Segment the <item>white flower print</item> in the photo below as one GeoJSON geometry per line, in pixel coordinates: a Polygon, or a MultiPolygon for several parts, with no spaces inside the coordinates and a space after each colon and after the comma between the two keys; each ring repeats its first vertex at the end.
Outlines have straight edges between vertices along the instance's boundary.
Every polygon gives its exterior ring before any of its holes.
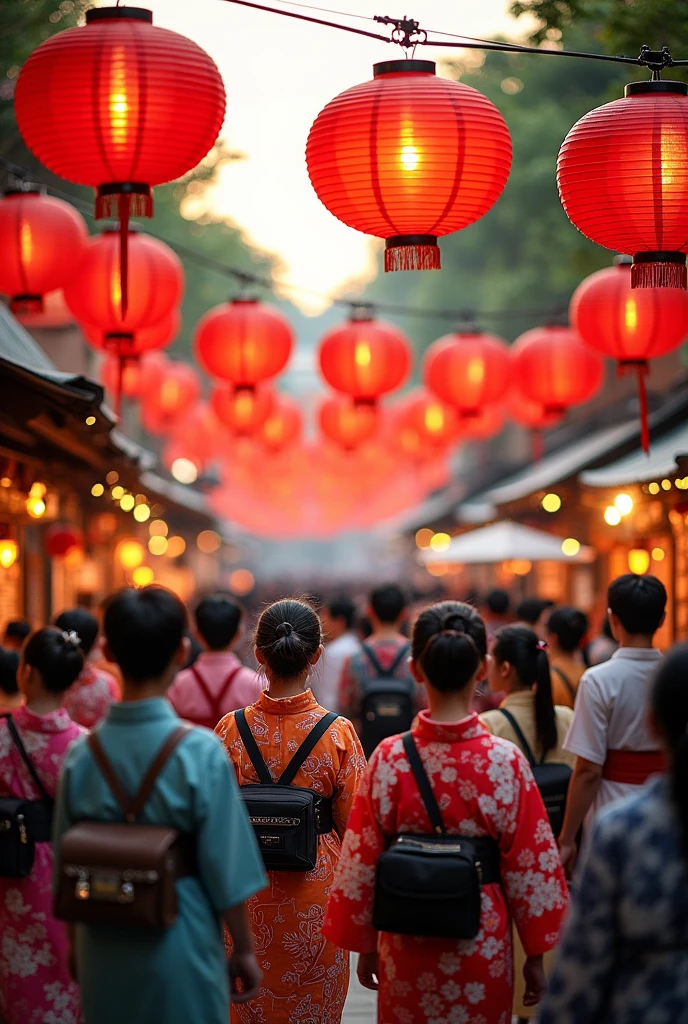
{"type": "Polygon", "coordinates": [[[494,958],[499,952],[502,944],[493,936],[489,936],[482,944],[480,950],[481,954],[485,959],[490,960],[494,958]]]}
{"type": "Polygon", "coordinates": [[[449,981],[440,987],[440,992],[444,999],[450,1002],[455,1002],[461,997],[461,986],[454,981],[449,981]]]}
{"type": "Polygon", "coordinates": [[[15,888],[9,888],[5,897],[5,905],[11,914],[18,916],[24,915],[31,911],[31,906],[24,903],[23,897],[19,889],[15,888]]]}
{"type": "Polygon", "coordinates": [[[461,963],[461,959],[456,953],[445,952],[440,955],[438,963],[439,968],[445,975],[451,975],[455,973],[459,970],[461,963]]]}
{"type": "Polygon", "coordinates": [[[485,1000],[485,986],[480,983],[470,982],[464,986],[464,993],[469,1002],[473,1005],[485,1000]]]}

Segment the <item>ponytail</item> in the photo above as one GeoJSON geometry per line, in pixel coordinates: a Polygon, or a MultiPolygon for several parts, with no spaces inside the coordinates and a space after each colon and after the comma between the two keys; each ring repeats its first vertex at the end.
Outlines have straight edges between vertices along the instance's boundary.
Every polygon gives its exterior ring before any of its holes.
{"type": "Polygon", "coordinates": [[[463,603],[447,601],[430,607],[422,612],[413,628],[412,655],[421,668],[429,683],[440,692],[460,692],[465,689],[476,674],[487,653],[486,631],[483,621],[475,609],[463,603]]]}
{"type": "Polygon", "coordinates": [[[67,690],[78,677],[85,665],[79,638],[74,631],[67,632],[53,627],[45,627],[33,633],[25,644],[22,656],[25,664],[35,669],[39,674],[46,690],[52,693],[61,693],[67,690]]]}
{"type": "Polygon", "coordinates": [[[557,736],[556,717],[553,702],[549,661],[544,642],[539,640],[534,631],[524,626],[507,626],[498,631],[492,654],[498,664],[507,662],[512,666],[522,686],[534,689],[535,695],[534,705],[535,711],[536,732],[539,754],[543,758],[557,746],[557,736]]]}
{"type": "Polygon", "coordinates": [[[302,600],[287,599],[276,602],[264,610],[259,619],[255,635],[255,645],[264,657],[267,665],[277,680],[287,680],[302,675],[307,669],[322,643],[322,633],[320,619],[311,606],[302,600]]]}
{"type": "Polygon", "coordinates": [[[680,824],[685,854],[688,860],[688,687],[685,682],[688,671],[688,644],[681,644],[673,648],[661,664],[655,682],[652,699],[652,705],[655,718],[670,749],[670,791],[680,824]]]}

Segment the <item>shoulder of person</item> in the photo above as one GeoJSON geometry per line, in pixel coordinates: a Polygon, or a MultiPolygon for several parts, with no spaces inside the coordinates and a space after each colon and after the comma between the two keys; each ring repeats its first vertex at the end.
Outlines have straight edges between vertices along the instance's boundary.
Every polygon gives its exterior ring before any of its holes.
{"type": "Polygon", "coordinates": [[[499,736],[509,728],[510,724],[505,715],[502,714],[499,709],[491,709],[484,712],[479,715],[479,720],[492,735],[499,736]]]}
{"type": "Polygon", "coordinates": [[[574,716],[574,709],[566,705],[555,705],[555,716],[557,720],[567,727],[569,726],[574,716]]]}

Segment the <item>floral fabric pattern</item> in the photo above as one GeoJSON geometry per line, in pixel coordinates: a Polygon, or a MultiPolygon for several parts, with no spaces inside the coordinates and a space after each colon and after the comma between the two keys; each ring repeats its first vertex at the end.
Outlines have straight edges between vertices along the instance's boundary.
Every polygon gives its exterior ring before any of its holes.
{"type": "Polygon", "coordinates": [[[602,811],[595,825],[554,970],[541,1011],[540,1024],[688,1024],[688,870],[681,831],[666,779],[659,777],[636,794],[602,811]]]}
{"type": "Polygon", "coordinates": [[[331,890],[324,930],[325,937],[351,951],[380,953],[378,1024],[510,1024],[513,988],[511,922],[513,917],[528,956],[539,955],[556,946],[562,918],[568,903],[568,892],[557,849],[541,798],[525,758],[513,744],[490,735],[474,714],[456,725],[439,725],[422,712],[411,730],[449,833],[467,836],[492,836],[501,848],[501,885],[489,884],[482,887],[481,929],[474,940],[448,940],[377,933],[372,925],[376,864],[391,838],[400,831],[428,835],[432,830],[399,736],[383,741],[372,757],[350,817],[335,882],[331,890]]]}
{"type": "MultiPolygon", "coordinates": [[[[339,717],[318,743],[295,777],[294,784],[333,798],[334,832],[318,837],[318,861],[312,872],[268,872],[269,886],[247,902],[256,942],[258,960],[264,975],[259,997],[250,1004],[232,1006],[231,1019],[237,1024],[339,1024],[349,984],[349,955],[321,935],[325,909],[341,849],[341,842],[357,788],[365,768],[365,759],[351,722],[339,717]]],[[[274,701],[266,691],[244,713],[272,777],[276,780],[309,732],[326,713],[309,691],[292,698],[274,701]]],[[[241,785],[259,782],[242,742],[232,713],[224,718],[217,727],[241,785]]]]}
{"type": "MultiPolygon", "coordinates": [[[[26,878],[0,878],[0,1019],[7,1024],[78,1024],[82,1021],[78,987],[70,979],[67,968],[67,939],[65,925],[52,917],[52,891],[53,855],[50,843],[37,843],[32,873],[26,878]]],[[[13,713],[13,718],[28,754],[43,784],[51,795],[55,793],[62,763],[71,744],[85,732],[62,709],[40,717],[22,706],[13,713]]],[[[0,720],[0,795],[38,800],[41,796],[14,746],[5,720],[0,720]]]]}
{"type": "Polygon", "coordinates": [[[77,679],[64,695],[63,706],[73,721],[87,729],[93,729],[104,719],[111,704],[120,700],[118,685],[113,675],[92,665],[86,665],[77,679]]]}

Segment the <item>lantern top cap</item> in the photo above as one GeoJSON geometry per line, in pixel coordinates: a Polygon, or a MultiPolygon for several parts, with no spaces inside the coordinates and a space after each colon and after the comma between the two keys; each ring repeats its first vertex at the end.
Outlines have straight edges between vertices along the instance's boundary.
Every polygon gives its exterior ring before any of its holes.
{"type": "Polygon", "coordinates": [[[43,196],[47,195],[47,186],[39,183],[34,183],[24,182],[21,187],[14,187],[3,190],[1,194],[3,198],[30,196],[38,195],[43,196]]]}
{"type": "Polygon", "coordinates": [[[625,254],[618,254],[613,257],[612,263],[614,267],[623,267],[632,265],[633,261],[632,256],[625,254]]]}
{"type": "Polygon", "coordinates": [[[373,67],[374,77],[378,78],[385,75],[403,73],[426,74],[436,75],[436,62],[427,60],[400,59],[376,63],[373,67]]]}
{"type": "Polygon", "coordinates": [[[688,84],[684,82],[667,80],[650,80],[628,83],[625,87],[624,93],[625,97],[662,93],[686,96],[688,93],[688,84]]]}
{"type": "Polygon", "coordinates": [[[153,24],[153,12],[147,9],[136,7],[129,7],[125,6],[117,7],[112,6],[108,7],[91,8],[86,13],[86,25],[99,21],[117,19],[125,19],[142,21],[153,24]]]}

